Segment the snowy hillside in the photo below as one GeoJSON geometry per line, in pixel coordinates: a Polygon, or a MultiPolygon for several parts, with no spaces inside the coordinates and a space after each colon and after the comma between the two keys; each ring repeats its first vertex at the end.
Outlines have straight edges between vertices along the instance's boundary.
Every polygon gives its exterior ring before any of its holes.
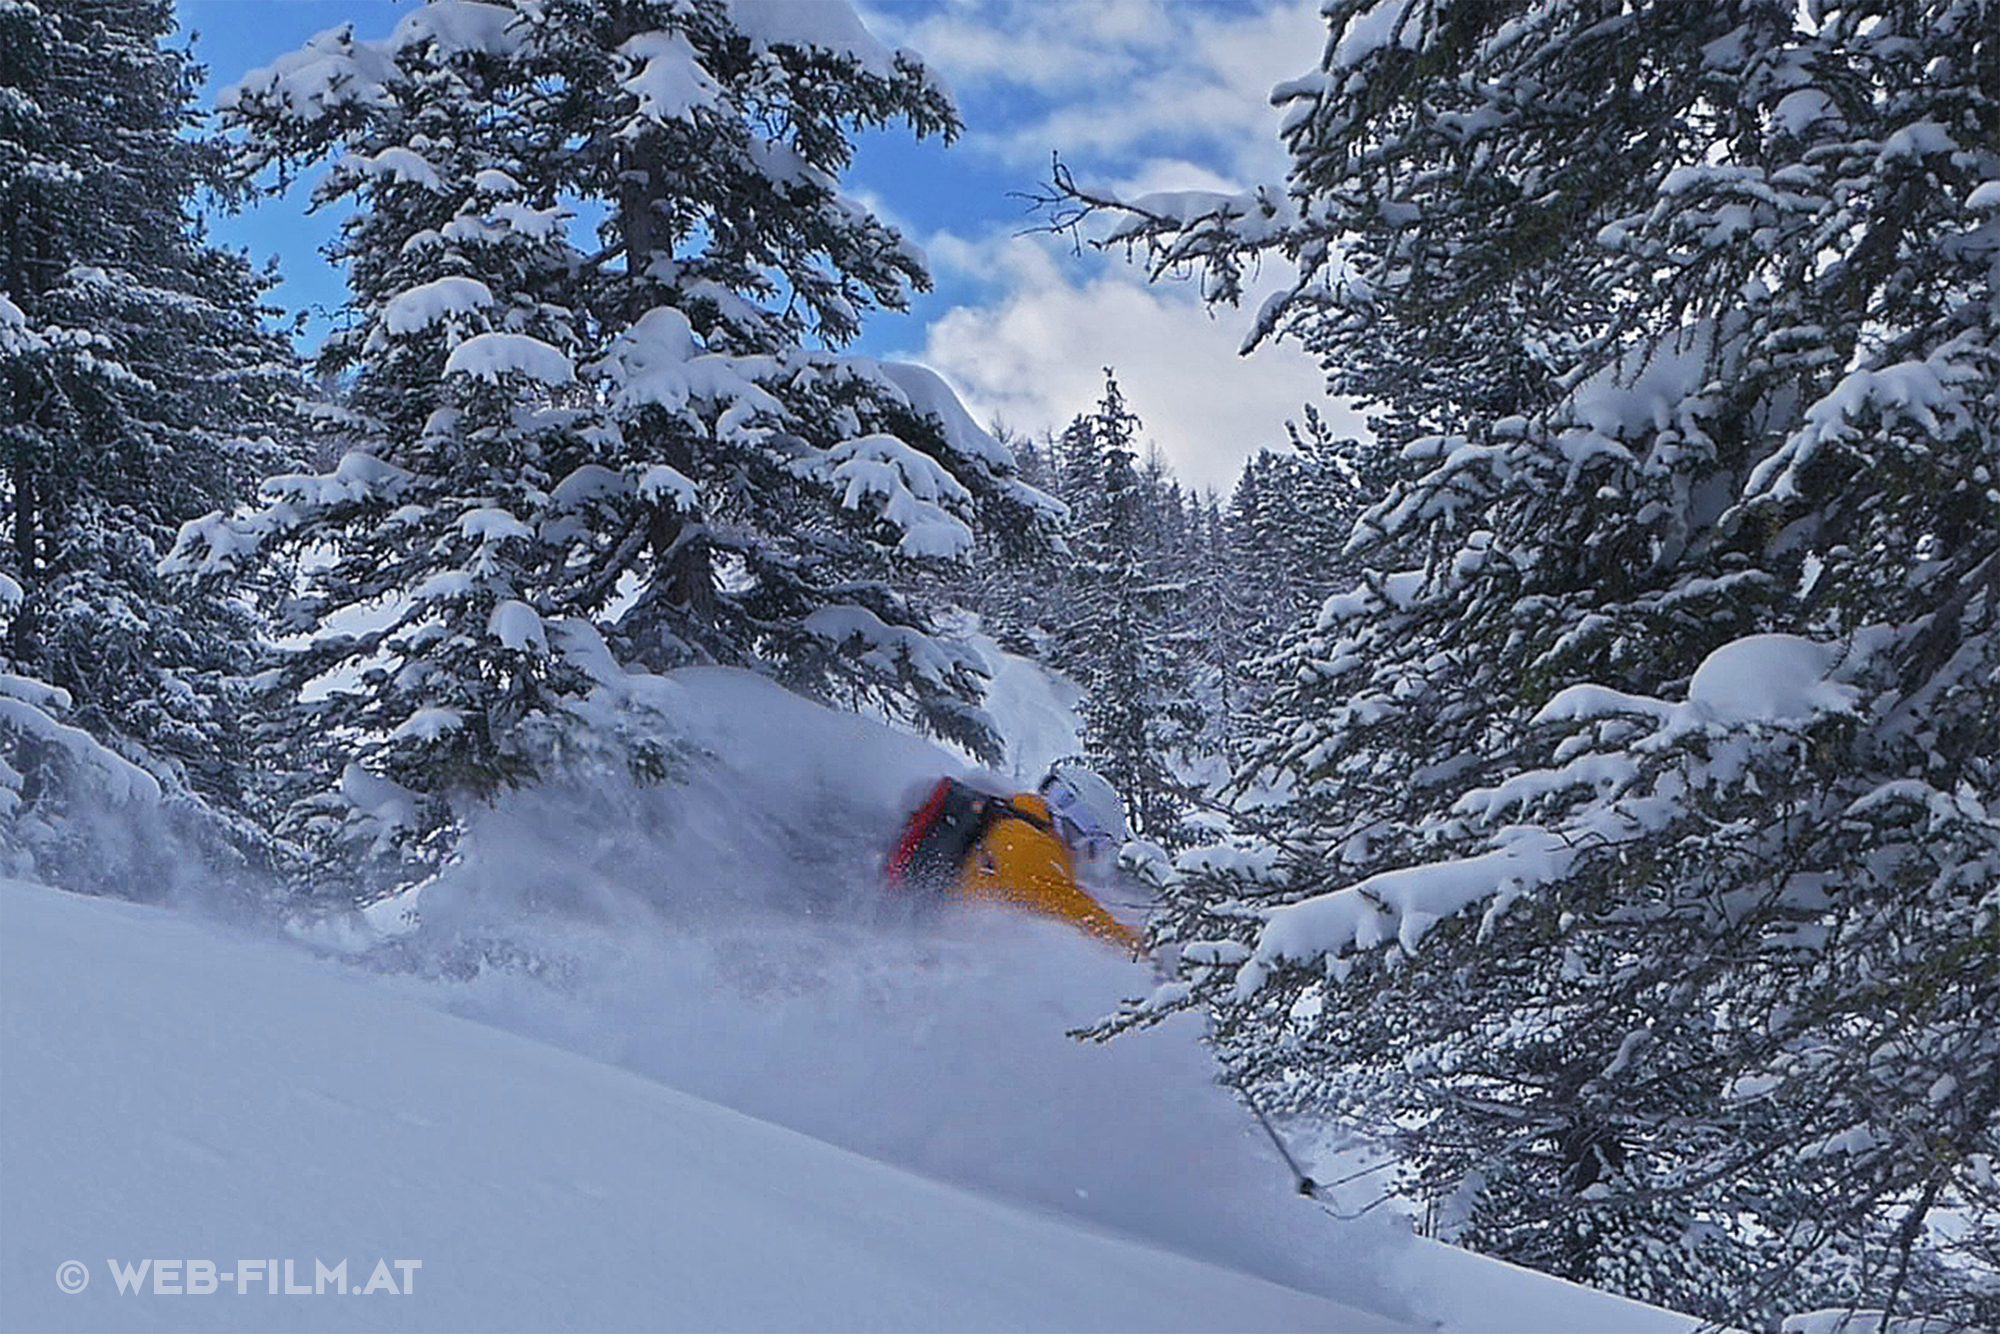
{"type": "MultiPolygon", "coordinates": [[[[957,765],[938,750],[736,672],[694,671],[672,678],[689,757],[680,782],[656,788],[581,787],[513,797],[485,818],[464,864],[417,899],[287,940],[212,921],[6,884],[0,912],[0,1328],[1187,1328],[1687,1331],[1694,1323],[1415,1239],[1382,1215],[1346,1222],[1292,1196],[1270,1149],[1212,1076],[1194,1028],[1170,1026],[1097,1047],[1064,1036],[1152,983],[1149,971],[1066,929],[990,908],[926,915],[880,897],[870,861],[916,782],[957,765]],[[351,1297],[284,1295],[345,1258],[351,1297]],[[163,1259],[183,1265],[124,1294],[111,1266],[163,1259]],[[60,1265],[88,1267],[82,1294],[58,1287],[60,1265]]],[[[1062,704],[1012,676],[1014,703],[1047,723],[1062,704]]]]}
{"type": "Polygon", "coordinates": [[[226,938],[159,912],[10,884],[4,887],[7,1251],[0,1316],[8,1328],[1061,1329],[1307,1327],[1362,1331],[1405,1328],[1290,1289],[927,1181],[586,1059],[428,1010],[271,946],[226,938]],[[121,1292],[108,1262],[181,1261],[180,1273],[146,1276],[144,1296],[121,1292]],[[89,1287],[73,1296],[58,1289],[58,1266],[74,1258],[89,1266],[89,1287]],[[344,1258],[346,1294],[296,1294],[344,1258]],[[379,1259],[392,1282],[358,1298],[379,1259]],[[204,1259],[228,1275],[205,1296],[204,1259]],[[263,1273],[245,1273],[247,1256],[264,1257],[263,1273]]]}

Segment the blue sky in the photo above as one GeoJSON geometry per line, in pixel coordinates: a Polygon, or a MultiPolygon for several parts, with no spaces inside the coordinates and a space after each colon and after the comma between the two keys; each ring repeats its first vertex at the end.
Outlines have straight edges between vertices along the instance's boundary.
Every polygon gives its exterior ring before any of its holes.
{"type": "MultiPolygon", "coordinates": [[[[914,238],[929,258],[936,287],[905,314],[876,313],[867,323],[859,351],[925,362],[947,376],[977,416],[1035,436],[1088,409],[1100,391],[1102,366],[1114,366],[1129,401],[1184,480],[1227,492],[1248,452],[1284,440],[1283,422],[1324,397],[1319,374],[1303,355],[1287,347],[1236,357],[1251,311],[1207,313],[1186,282],[1151,287],[1117,253],[1075,252],[1066,239],[1021,233],[1035,221],[1017,195],[1041,184],[1054,151],[1082,178],[1127,189],[1234,188],[1281,179],[1285,164],[1266,97],[1271,85],[1316,66],[1324,35],[1315,0],[862,0],[854,6],[882,41],[920,52],[955,95],[968,129],[955,146],[913,142],[906,132],[865,135],[848,188],[914,238]]],[[[209,94],[331,27],[352,21],[360,38],[384,37],[416,0],[177,0],[181,21],[210,72],[209,94]]],[[[306,215],[300,198],[287,197],[212,223],[217,238],[278,261],[287,281],[276,296],[288,308],[339,306],[342,280],[317,253],[332,233],[333,218],[306,215]]]]}

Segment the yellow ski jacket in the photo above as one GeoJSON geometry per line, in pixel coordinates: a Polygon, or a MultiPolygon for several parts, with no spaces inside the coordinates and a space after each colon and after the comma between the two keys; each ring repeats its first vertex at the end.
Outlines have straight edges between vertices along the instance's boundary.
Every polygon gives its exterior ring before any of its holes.
{"type": "Polygon", "coordinates": [[[1073,853],[1056,833],[1049,805],[1037,794],[1024,794],[994,799],[999,806],[983,834],[965,856],[955,891],[967,899],[1005,902],[1069,922],[1092,935],[1118,943],[1136,954],[1142,951],[1142,938],[1118,921],[1078,883],[1073,853]]]}

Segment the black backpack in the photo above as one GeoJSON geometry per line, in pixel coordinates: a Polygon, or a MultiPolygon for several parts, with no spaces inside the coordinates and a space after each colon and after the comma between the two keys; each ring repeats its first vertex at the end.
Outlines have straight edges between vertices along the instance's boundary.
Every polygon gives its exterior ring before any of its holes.
{"type": "Polygon", "coordinates": [[[922,891],[943,893],[954,884],[966,857],[1005,807],[1006,801],[949,778],[940,780],[925,803],[912,818],[887,868],[888,881],[922,891]]]}

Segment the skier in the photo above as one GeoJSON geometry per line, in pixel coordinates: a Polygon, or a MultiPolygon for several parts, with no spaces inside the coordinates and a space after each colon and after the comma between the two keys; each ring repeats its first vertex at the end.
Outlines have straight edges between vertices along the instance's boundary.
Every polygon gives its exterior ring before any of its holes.
{"type": "Polygon", "coordinates": [[[1096,876],[1109,871],[1127,834],[1117,792],[1097,774],[1072,761],[1054,765],[1035,792],[999,797],[949,778],[940,780],[908,823],[884,873],[890,885],[964,898],[1008,903],[1063,920],[1139,954],[1143,950],[1140,936],[1113,917],[1080,883],[1080,872],[1096,876]]]}

